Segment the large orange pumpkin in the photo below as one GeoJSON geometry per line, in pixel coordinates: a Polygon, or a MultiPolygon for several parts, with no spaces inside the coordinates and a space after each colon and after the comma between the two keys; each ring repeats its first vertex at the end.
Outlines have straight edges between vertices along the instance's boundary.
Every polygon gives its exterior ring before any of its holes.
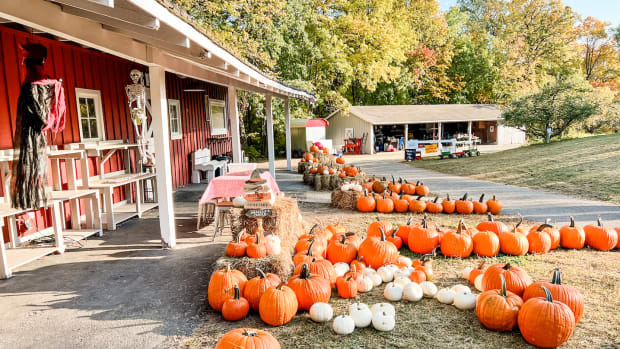
{"type": "Polygon", "coordinates": [[[544,254],[550,251],[551,245],[551,238],[549,234],[543,231],[545,224],[538,226],[538,229],[528,232],[527,236],[529,247],[528,252],[534,254],[544,254]]]}
{"type": "Polygon", "coordinates": [[[493,215],[497,215],[501,212],[502,206],[501,202],[498,200],[497,200],[495,195],[493,195],[492,199],[487,201],[487,205],[489,210],[493,215]]]}
{"type": "Polygon", "coordinates": [[[409,230],[410,231],[407,240],[408,245],[411,251],[415,253],[424,254],[431,253],[435,249],[438,244],[439,240],[438,234],[436,229],[428,224],[426,217],[424,217],[421,224],[412,226],[409,230]]]}
{"type": "Polygon", "coordinates": [[[376,205],[377,212],[384,213],[392,213],[394,210],[394,202],[391,198],[386,198],[385,192],[384,191],[382,198],[378,199],[377,202],[377,207],[376,205]]]}
{"type": "Polygon", "coordinates": [[[246,287],[244,289],[243,295],[248,301],[251,308],[255,311],[259,311],[259,305],[260,299],[267,289],[277,286],[281,281],[277,275],[270,273],[265,274],[261,269],[257,268],[259,275],[251,279],[246,283],[246,287]]]}
{"type": "Polygon", "coordinates": [[[473,202],[473,209],[474,213],[479,214],[486,214],[488,210],[488,208],[487,204],[483,201],[484,199],[485,194],[483,193],[480,197],[479,201],[477,201],[473,202]]]}
{"type": "Polygon", "coordinates": [[[501,288],[501,282],[500,275],[503,275],[505,279],[507,289],[521,297],[523,294],[526,287],[530,285],[532,281],[528,274],[524,270],[517,266],[513,266],[509,263],[503,264],[502,262],[491,266],[484,272],[482,280],[482,287],[484,291],[501,288]]]}
{"type": "Polygon", "coordinates": [[[368,191],[366,188],[364,191],[364,196],[360,197],[357,201],[356,206],[358,211],[363,212],[372,212],[375,210],[376,206],[376,201],[373,197],[368,195],[368,191]]]}
{"type": "Polygon", "coordinates": [[[428,195],[430,191],[428,187],[422,183],[418,184],[420,185],[416,185],[415,192],[415,194],[419,196],[423,196],[428,195]]]}
{"type": "Polygon", "coordinates": [[[332,240],[328,245],[326,255],[328,260],[332,263],[336,263],[341,262],[349,264],[356,258],[357,254],[357,248],[352,244],[348,242],[345,234],[341,234],[341,241],[336,241],[332,240]]]}
{"type": "Polygon", "coordinates": [[[456,212],[460,214],[469,214],[473,213],[474,206],[470,199],[469,201],[468,199],[468,195],[466,192],[463,197],[455,202],[456,212]]]}
{"type": "Polygon", "coordinates": [[[523,220],[521,216],[521,219],[519,223],[513,227],[512,231],[506,231],[500,232],[499,237],[500,245],[500,249],[502,253],[510,255],[521,256],[527,254],[529,247],[529,242],[527,237],[519,227],[523,220]]]}
{"type": "Polygon", "coordinates": [[[357,280],[354,279],[353,275],[348,275],[346,276],[341,276],[337,278],[336,285],[338,294],[342,298],[355,298],[358,292],[357,285],[358,285],[357,280]]]}
{"type": "Polygon", "coordinates": [[[331,286],[329,281],[323,277],[317,274],[311,274],[308,263],[303,263],[298,275],[295,275],[288,280],[288,285],[294,292],[297,298],[299,310],[309,310],[312,305],[317,302],[328,303],[331,296],[331,286]]]}
{"type": "Polygon", "coordinates": [[[358,255],[363,258],[366,263],[371,267],[375,269],[387,264],[395,263],[398,257],[398,250],[392,242],[387,241],[383,228],[379,227],[381,233],[380,237],[367,236],[360,246],[358,251],[358,255]]]}
{"type": "Polygon", "coordinates": [[[225,250],[225,254],[230,257],[241,257],[245,256],[247,247],[247,243],[243,241],[241,241],[241,234],[238,234],[235,240],[232,241],[228,243],[225,250]]]}
{"type": "Polygon", "coordinates": [[[551,282],[539,281],[533,283],[526,288],[523,295],[523,300],[526,301],[529,299],[536,297],[544,297],[545,294],[541,286],[545,286],[550,292],[554,299],[569,306],[574,315],[575,323],[578,323],[584,311],[584,299],[582,294],[576,289],[570,286],[562,284],[560,269],[555,269],[553,275],[551,282]]]}
{"type": "Polygon", "coordinates": [[[241,292],[238,285],[234,285],[234,296],[225,300],[222,306],[222,315],[225,320],[230,321],[238,321],[244,318],[248,315],[250,307],[247,299],[241,297],[241,292]]]}
{"type": "Polygon", "coordinates": [[[267,255],[267,251],[265,243],[261,241],[260,234],[256,234],[256,241],[248,245],[246,252],[247,256],[251,258],[261,258],[266,256],[267,255]]]}
{"type": "Polygon", "coordinates": [[[488,221],[484,221],[478,224],[476,227],[479,231],[489,231],[493,232],[497,235],[499,236],[501,232],[505,232],[509,231],[508,227],[504,223],[497,221],[495,221],[493,216],[489,211],[488,216],[488,221]]]}
{"type": "Polygon", "coordinates": [[[584,227],[585,237],[585,243],[592,248],[602,251],[607,251],[615,248],[618,243],[618,234],[614,229],[610,228],[604,227],[600,215],[597,220],[597,225],[587,225],[584,227]]]}
{"type": "Polygon", "coordinates": [[[583,228],[575,225],[574,217],[570,216],[570,224],[562,227],[559,231],[560,233],[560,245],[565,248],[580,249],[584,247],[585,241],[585,232],[583,228]]]}
{"type": "Polygon", "coordinates": [[[443,200],[441,204],[442,204],[443,212],[449,214],[454,213],[456,209],[456,204],[454,200],[451,200],[449,194],[447,194],[446,199],[443,200]]]}
{"type": "Polygon", "coordinates": [[[514,329],[517,324],[519,310],[523,304],[523,300],[520,297],[506,289],[506,283],[503,275],[500,275],[501,283],[501,288],[485,291],[478,297],[476,305],[476,314],[481,323],[488,329],[498,331],[510,331],[514,329]]]}
{"type": "Polygon", "coordinates": [[[210,279],[208,287],[208,300],[211,307],[217,311],[221,311],[223,304],[225,300],[234,296],[234,286],[238,285],[241,291],[244,289],[247,279],[244,274],[237,270],[232,270],[228,264],[226,267],[213,273],[210,279]]]}
{"type": "Polygon", "coordinates": [[[539,225],[535,225],[531,227],[530,232],[532,232],[538,230],[542,231],[548,234],[550,238],[551,241],[550,250],[556,249],[560,244],[560,234],[559,230],[554,227],[550,224],[550,219],[547,219],[546,223],[539,225]]]}
{"type": "Polygon", "coordinates": [[[298,304],[297,297],[294,291],[286,285],[285,287],[286,282],[282,282],[278,286],[267,289],[261,297],[259,304],[259,312],[261,320],[272,326],[281,326],[291,321],[296,314],[298,309],[298,304]]]}
{"type": "Polygon", "coordinates": [[[413,213],[422,213],[426,211],[426,207],[427,207],[426,201],[423,200],[423,196],[418,196],[416,199],[411,201],[409,205],[409,211],[413,213]]]}
{"type": "Polygon", "coordinates": [[[545,298],[539,297],[530,298],[522,306],[518,316],[518,324],[522,337],[529,343],[537,347],[544,348],[555,348],[561,345],[567,341],[573,333],[575,326],[574,314],[566,304],[553,299],[552,295],[546,287],[541,286],[546,295],[545,298]]]}
{"type": "Polygon", "coordinates": [[[215,349],[241,349],[245,348],[260,349],[280,349],[281,347],[278,341],[271,335],[268,332],[256,329],[246,328],[237,328],[239,329],[234,329],[226,333],[218,342],[215,347],[215,349]]]}
{"type": "Polygon", "coordinates": [[[312,240],[306,251],[301,251],[297,253],[293,256],[293,262],[295,266],[305,263],[311,262],[315,258],[323,258],[323,250],[320,250],[321,253],[316,253],[317,248],[315,248],[315,244],[316,240],[312,240]]]}
{"type": "Polygon", "coordinates": [[[473,251],[477,256],[491,257],[496,256],[500,249],[500,242],[498,237],[495,233],[488,231],[481,231],[474,235],[473,240],[473,251]]]}
{"type": "Polygon", "coordinates": [[[438,197],[435,197],[435,199],[426,203],[426,211],[429,213],[442,213],[443,211],[443,207],[440,202],[439,204],[438,201],[438,197]]]}
{"type": "Polygon", "coordinates": [[[377,216],[375,221],[369,224],[368,228],[366,233],[367,237],[373,236],[376,237],[380,237],[382,231],[386,234],[390,234],[393,230],[393,226],[391,222],[382,220],[377,216]]]}
{"type": "Polygon", "coordinates": [[[410,232],[413,227],[411,224],[414,216],[410,216],[407,221],[408,222],[404,225],[400,225],[396,233],[396,236],[400,237],[404,245],[408,245],[408,236],[410,232]]]}
{"type": "Polygon", "coordinates": [[[463,234],[464,225],[463,221],[460,220],[457,228],[446,233],[442,238],[440,245],[441,250],[443,255],[449,257],[464,258],[468,257],[471,253],[473,249],[473,242],[471,237],[467,234],[463,234]]]}
{"type": "MultiPolygon", "coordinates": [[[[331,262],[325,259],[318,259],[314,258],[311,262],[307,263],[309,270],[311,274],[316,274],[323,277],[329,281],[332,288],[335,284],[337,276],[336,272],[331,262]]],[[[303,265],[301,265],[297,265],[294,270],[294,275],[300,275],[303,265]]]]}

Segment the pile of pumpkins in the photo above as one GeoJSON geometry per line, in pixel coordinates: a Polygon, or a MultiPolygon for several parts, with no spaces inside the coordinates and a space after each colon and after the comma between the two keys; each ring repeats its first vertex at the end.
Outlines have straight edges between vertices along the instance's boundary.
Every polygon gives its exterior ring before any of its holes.
{"type": "Polygon", "coordinates": [[[253,234],[248,234],[244,232],[243,234],[238,234],[236,238],[227,244],[225,251],[226,256],[231,257],[240,258],[246,256],[250,258],[261,258],[272,255],[279,255],[281,252],[281,242],[278,236],[272,234],[265,236],[262,228],[254,230],[253,234]]]}
{"type": "Polygon", "coordinates": [[[467,267],[463,271],[463,277],[474,283],[476,288],[482,292],[477,298],[475,308],[478,319],[486,328],[496,331],[511,331],[518,326],[523,337],[527,342],[538,347],[547,348],[554,348],[566,342],[572,334],[584,311],[584,297],[575,287],[561,284],[561,273],[559,269],[554,270],[552,282],[539,281],[534,282],[524,270],[511,264],[497,263],[483,270],[481,265],[476,268],[467,267]]]}
{"type": "Polygon", "coordinates": [[[521,228],[523,220],[522,216],[519,223],[510,228],[505,224],[495,220],[490,213],[488,221],[481,222],[474,228],[468,228],[461,220],[455,229],[443,230],[435,225],[425,216],[420,223],[411,224],[411,220],[393,230],[387,229],[387,236],[394,241],[396,246],[407,245],[412,252],[422,254],[433,253],[438,247],[445,257],[466,258],[473,254],[484,257],[492,257],[497,255],[501,250],[502,254],[520,256],[529,254],[543,254],[560,247],[572,249],[580,249],[587,245],[596,250],[605,251],[620,247],[618,240],[618,228],[614,229],[605,227],[599,218],[597,224],[587,225],[583,228],[577,225],[571,216],[571,223],[558,229],[548,223],[534,225],[528,229],[521,228]]]}
{"type": "Polygon", "coordinates": [[[364,191],[364,195],[357,200],[356,206],[358,211],[362,212],[399,213],[411,212],[414,213],[444,213],[449,214],[453,213],[464,214],[485,214],[489,212],[496,215],[500,213],[502,208],[501,202],[494,196],[489,200],[484,201],[485,195],[483,193],[477,201],[469,200],[467,192],[459,200],[452,200],[449,195],[439,203],[439,196],[432,200],[425,198],[431,192],[428,187],[421,182],[414,184],[401,179],[397,181],[393,178],[391,182],[384,179],[373,178],[369,180],[361,185],[364,191]]]}

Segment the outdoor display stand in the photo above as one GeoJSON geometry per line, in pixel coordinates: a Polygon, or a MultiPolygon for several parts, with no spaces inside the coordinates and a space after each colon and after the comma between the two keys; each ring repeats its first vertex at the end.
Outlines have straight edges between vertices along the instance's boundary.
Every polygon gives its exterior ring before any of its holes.
{"type": "Polygon", "coordinates": [[[75,166],[75,160],[82,158],[83,151],[71,150],[52,150],[47,152],[51,163],[53,185],[49,194],[47,205],[38,208],[47,208],[51,210],[52,226],[41,231],[44,236],[51,230],[54,236],[55,244],[22,247],[22,242],[18,235],[17,226],[17,217],[33,210],[27,209],[15,209],[11,207],[11,174],[9,166],[14,158],[12,149],[0,153],[0,175],[4,196],[0,198],[0,229],[4,226],[5,219],[9,238],[9,248],[6,248],[3,234],[0,230],[0,279],[11,278],[12,270],[39,258],[56,252],[63,253],[65,249],[65,240],[70,243],[76,242],[92,235],[102,233],[100,211],[98,201],[98,191],[90,189],[82,190],[78,189],[77,184],[75,166]],[[68,190],[63,190],[60,177],[60,160],[65,160],[68,183],[68,190]],[[64,204],[67,200],[70,204],[70,219],[71,229],[67,228],[64,221],[64,204]],[[84,204],[84,215],[85,219],[83,225],[79,204],[81,199],[84,204]]]}
{"type": "MultiPolygon", "coordinates": [[[[76,145],[85,152],[85,157],[94,157],[98,159],[98,175],[93,177],[83,176],[82,183],[83,187],[100,190],[102,199],[102,212],[103,228],[107,230],[115,230],[117,224],[134,217],[141,217],[144,212],[157,207],[157,192],[154,168],[150,167],[144,171],[139,155],[139,151],[135,151],[135,160],[132,164],[131,150],[138,150],[138,145],[126,143],[122,141],[104,141],[100,142],[76,145]],[[124,160],[124,169],[113,173],[104,173],[105,164],[116,152],[122,152],[124,160]],[[114,188],[123,188],[125,195],[125,201],[114,204],[113,199],[114,188]],[[150,200],[146,200],[145,189],[152,193],[150,200]],[[135,195],[132,194],[135,189],[135,195]]],[[[81,173],[89,173],[88,161],[82,161],[81,173]]]]}

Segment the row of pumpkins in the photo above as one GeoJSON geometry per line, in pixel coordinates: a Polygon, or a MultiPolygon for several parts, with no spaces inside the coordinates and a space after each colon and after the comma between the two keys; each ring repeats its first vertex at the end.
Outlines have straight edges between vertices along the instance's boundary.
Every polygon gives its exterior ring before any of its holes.
{"type": "MultiPolygon", "coordinates": [[[[330,321],[334,313],[328,303],[334,286],[341,298],[355,298],[358,292],[367,292],[385,282],[384,297],[390,301],[418,301],[424,297],[435,298],[442,303],[451,304],[460,309],[475,309],[480,320],[486,328],[501,331],[511,330],[518,323],[525,340],[540,347],[553,347],[561,344],[569,338],[583,311],[583,298],[579,292],[568,286],[560,286],[559,271],[551,284],[543,283],[532,283],[527,273],[518,267],[507,264],[496,264],[485,270],[481,268],[467,268],[462,274],[479,285],[479,289],[485,293],[477,297],[464,285],[438,290],[433,281],[432,261],[425,256],[415,261],[400,255],[394,243],[386,239],[383,227],[375,221],[368,228],[369,233],[378,228],[379,238],[371,233],[362,241],[355,235],[348,233],[338,224],[319,230],[316,225],[309,233],[302,236],[296,247],[297,252],[293,258],[295,266],[294,276],[286,282],[281,282],[278,276],[259,271],[260,275],[248,281],[242,273],[228,267],[215,273],[210,280],[208,293],[210,305],[216,310],[220,311],[226,320],[235,321],[246,317],[250,308],[258,312],[264,322],[273,326],[283,325],[292,320],[298,310],[309,310],[311,318],[318,322],[330,321]],[[356,245],[359,241],[359,256],[346,263],[341,259],[350,249],[345,250],[343,245],[356,245]],[[323,241],[328,242],[324,253],[314,250],[315,246],[321,246],[323,241]],[[541,333],[540,327],[544,323],[545,331],[541,333]],[[538,297],[543,291],[545,298],[538,297]]],[[[355,327],[372,326],[381,331],[391,331],[395,324],[395,310],[389,303],[379,303],[370,308],[362,304],[352,304],[347,315],[340,315],[333,320],[332,327],[337,334],[351,334],[355,327]]],[[[250,341],[252,336],[237,332],[235,338],[250,341]]]]}
{"type": "MultiPolygon", "coordinates": [[[[482,194],[477,202],[469,199],[467,193],[462,197],[456,200],[451,199],[449,194],[439,203],[439,196],[432,200],[427,200],[424,193],[416,196],[405,194],[397,194],[392,191],[386,191],[381,194],[375,193],[371,195],[364,187],[364,195],[357,200],[356,207],[359,212],[400,213],[410,212],[415,213],[432,213],[437,214],[441,213],[450,214],[454,213],[463,214],[484,214],[491,213],[496,215],[500,213],[502,208],[501,202],[494,196],[490,200],[484,201],[485,194],[482,194]]],[[[356,190],[359,188],[351,185],[347,188],[346,184],[341,189],[356,190]]]]}
{"type": "MultiPolygon", "coordinates": [[[[339,178],[352,177],[356,177],[358,174],[363,173],[359,168],[352,166],[344,166],[342,169],[338,169],[324,165],[316,164],[318,165],[313,166],[308,170],[311,174],[326,175],[332,175],[337,174],[339,178]]],[[[336,159],[341,159],[340,157],[336,159]]]]}

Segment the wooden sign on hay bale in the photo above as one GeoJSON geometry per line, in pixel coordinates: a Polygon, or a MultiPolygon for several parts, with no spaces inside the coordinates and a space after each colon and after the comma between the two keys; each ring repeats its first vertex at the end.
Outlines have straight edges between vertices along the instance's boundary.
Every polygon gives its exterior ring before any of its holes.
{"type": "Polygon", "coordinates": [[[355,210],[356,208],[358,199],[363,196],[362,192],[350,190],[348,191],[343,191],[338,189],[332,192],[331,197],[331,206],[337,208],[349,210],[355,210]]]}

